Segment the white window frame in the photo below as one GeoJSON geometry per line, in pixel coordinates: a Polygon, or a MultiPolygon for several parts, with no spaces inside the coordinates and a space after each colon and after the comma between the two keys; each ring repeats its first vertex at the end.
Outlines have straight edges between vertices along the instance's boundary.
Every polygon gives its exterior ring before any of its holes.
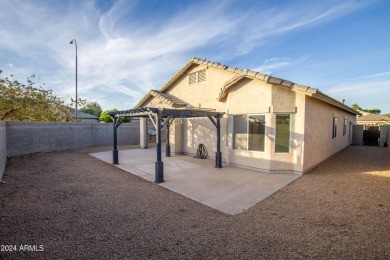
{"type": "Polygon", "coordinates": [[[254,152],[261,153],[265,153],[266,147],[267,138],[266,137],[267,133],[267,129],[266,125],[267,121],[266,118],[266,114],[262,113],[259,114],[253,113],[249,114],[239,114],[233,115],[233,138],[234,142],[232,144],[232,150],[254,152]],[[264,122],[265,120],[264,129],[264,151],[249,150],[249,116],[264,116],[264,122]],[[247,122],[246,123],[246,132],[247,136],[246,149],[244,150],[234,148],[235,146],[235,139],[234,134],[235,136],[234,118],[235,116],[239,116],[240,115],[245,115],[246,117],[247,122]]]}

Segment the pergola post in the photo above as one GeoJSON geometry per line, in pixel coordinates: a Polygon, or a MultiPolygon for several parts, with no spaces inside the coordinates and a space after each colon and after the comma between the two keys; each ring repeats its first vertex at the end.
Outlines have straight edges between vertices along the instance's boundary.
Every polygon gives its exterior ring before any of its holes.
{"type": "Polygon", "coordinates": [[[167,138],[166,151],[166,155],[164,156],[169,157],[171,156],[170,153],[170,125],[169,120],[166,125],[167,129],[167,138]]]}
{"type": "Polygon", "coordinates": [[[145,149],[149,148],[148,147],[148,135],[147,137],[148,131],[147,118],[145,117],[141,117],[140,120],[140,148],[145,149]]]}
{"type": "Polygon", "coordinates": [[[161,154],[161,115],[159,110],[156,114],[156,127],[157,139],[156,137],[157,145],[157,160],[155,163],[155,183],[160,183],[164,182],[163,161],[162,163],[161,154]]]}
{"type": "Polygon", "coordinates": [[[117,140],[117,125],[116,127],[117,121],[117,117],[113,117],[113,160],[112,164],[119,164],[118,159],[117,140]]]}
{"type": "Polygon", "coordinates": [[[219,115],[215,118],[217,119],[216,123],[217,133],[217,146],[216,157],[216,161],[215,168],[222,168],[222,155],[220,147],[220,115],[219,115]]]}

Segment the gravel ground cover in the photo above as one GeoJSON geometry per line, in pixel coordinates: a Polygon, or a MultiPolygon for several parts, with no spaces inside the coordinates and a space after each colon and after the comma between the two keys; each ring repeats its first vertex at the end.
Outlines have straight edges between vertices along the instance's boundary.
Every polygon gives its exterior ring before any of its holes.
{"type": "Polygon", "coordinates": [[[89,156],[88,152],[107,150],[111,147],[93,148],[73,151],[33,154],[11,158],[0,186],[0,259],[202,259],[281,259],[308,258],[345,259],[390,259],[390,152],[383,147],[348,147],[347,148],[283,189],[239,215],[227,215],[156,185],[89,156]]]}

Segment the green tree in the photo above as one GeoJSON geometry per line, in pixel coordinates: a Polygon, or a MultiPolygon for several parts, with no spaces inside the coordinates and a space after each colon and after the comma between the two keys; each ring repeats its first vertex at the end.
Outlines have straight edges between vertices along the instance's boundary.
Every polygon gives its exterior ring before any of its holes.
{"type": "Polygon", "coordinates": [[[381,110],[379,109],[374,109],[376,108],[372,109],[366,109],[363,111],[373,114],[378,114],[378,116],[381,112],[381,110]]]}
{"type": "Polygon", "coordinates": [[[102,114],[102,110],[100,105],[96,102],[88,102],[84,107],[79,110],[82,112],[88,113],[94,115],[98,117],[102,114]]]}
{"type": "Polygon", "coordinates": [[[35,87],[34,79],[36,75],[33,75],[27,79],[27,84],[24,84],[14,79],[12,75],[10,77],[0,78],[0,120],[36,121],[68,121],[72,120],[69,108],[65,105],[64,101],[56,97],[52,91],[53,90],[46,90],[41,87],[35,87]]]}
{"type": "MultiPolygon", "coordinates": [[[[104,122],[107,123],[112,123],[113,121],[112,119],[109,115],[109,113],[113,112],[117,112],[119,110],[115,109],[110,109],[112,110],[107,110],[101,113],[99,120],[104,122]]],[[[131,118],[127,118],[122,122],[127,123],[131,122],[131,118]]]]}
{"type": "Polygon", "coordinates": [[[350,107],[356,111],[360,111],[358,110],[363,111],[363,110],[359,105],[355,103],[356,104],[354,104],[350,107]]]}
{"type": "Polygon", "coordinates": [[[381,110],[379,109],[374,108],[372,109],[364,109],[357,104],[356,103],[352,105],[351,108],[357,111],[362,111],[367,112],[373,114],[380,114],[381,112],[381,110]]]}

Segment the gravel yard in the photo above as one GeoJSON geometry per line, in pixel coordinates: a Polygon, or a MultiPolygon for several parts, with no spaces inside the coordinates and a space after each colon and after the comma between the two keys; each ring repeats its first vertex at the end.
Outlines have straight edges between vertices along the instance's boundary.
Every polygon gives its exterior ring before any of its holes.
{"type": "Polygon", "coordinates": [[[114,167],[90,156],[88,152],[110,150],[110,147],[51,153],[40,153],[11,158],[0,188],[0,259],[49,259],[53,258],[70,259],[114,259],[118,258],[191,259],[217,258],[221,259],[298,258],[390,259],[390,151],[382,147],[348,147],[347,148],[296,181],[239,215],[227,215],[114,167]]]}

